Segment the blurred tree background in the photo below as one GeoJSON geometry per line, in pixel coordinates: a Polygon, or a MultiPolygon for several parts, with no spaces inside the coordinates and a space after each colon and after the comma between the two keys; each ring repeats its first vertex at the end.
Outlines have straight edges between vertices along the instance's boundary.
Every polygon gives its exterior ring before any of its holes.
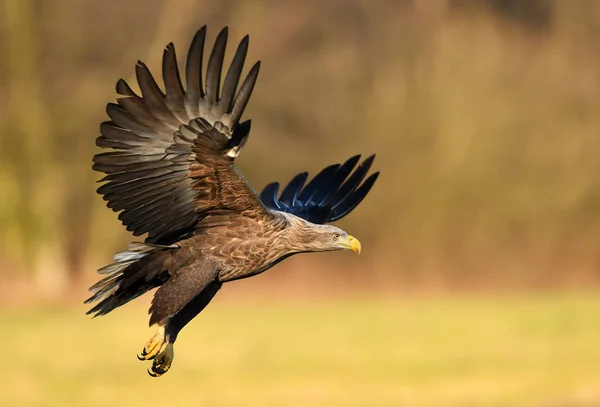
{"type": "Polygon", "coordinates": [[[577,0],[458,0],[334,1],[150,0],[142,1],[0,0],[0,281],[28,281],[27,291],[61,293],[71,284],[95,279],[94,271],[131,239],[95,191],[99,175],[90,170],[105,104],[115,98],[114,85],[120,76],[131,81],[136,60],[142,59],[158,77],[163,46],[173,40],[182,59],[195,30],[208,23],[210,44],[222,26],[230,26],[229,56],[242,35],[251,34],[249,61],[263,60],[262,71],[246,116],[253,119],[252,138],[237,164],[257,190],[271,180],[285,181],[301,170],[315,171],[357,153],[378,153],[375,167],[383,173],[368,199],[340,225],[360,238],[365,250],[359,259],[339,254],[290,260],[271,279],[263,278],[252,284],[307,281],[325,275],[353,286],[373,288],[468,289],[483,287],[532,288],[600,282],[600,253],[597,248],[600,231],[600,51],[600,2],[577,0]],[[300,277],[293,269],[307,269],[300,277]]]}

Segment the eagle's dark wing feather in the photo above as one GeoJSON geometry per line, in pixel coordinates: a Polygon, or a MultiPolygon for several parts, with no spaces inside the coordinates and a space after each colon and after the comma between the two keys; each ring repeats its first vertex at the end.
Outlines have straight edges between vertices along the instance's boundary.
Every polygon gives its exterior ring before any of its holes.
{"type": "Polygon", "coordinates": [[[113,211],[120,212],[119,219],[136,236],[148,233],[146,241],[151,243],[170,244],[192,232],[199,219],[216,209],[241,211],[253,208],[260,210],[264,208],[233,165],[233,160],[239,153],[250,132],[250,121],[240,123],[240,119],[249,99],[259,72],[259,63],[254,64],[236,94],[248,47],[247,35],[240,43],[220,91],[221,73],[227,38],[227,28],[223,29],[218,36],[209,58],[205,86],[202,80],[202,64],[206,31],[205,26],[197,32],[190,47],[186,65],[186,90],[181,81],[174,47],[171,43],[164,50],[162,72],[165,91],[161,90],[147,67],[140,61],[136,67],[136,76],[142,96],[137,95],[123,79],[117,82],[117,92],[122,96],[106,107],[111,120],[102,124],[97,144],[108,151],[94,157],[94,169],[107,174],[101,181],[105,182],[98,190],[113,211]]]}
{"type": "Polygon", "coordinates": [[[336,221],[351,212],[364,198],[370,190],[379,176],[379,172],[375,172],[365,179],[376,155],[370,156],[357,166],[360,154],[352,157],[342,164],[335,164],[327,167],[314,177],[306,186],[304,185],[308,177],[308,173],[304,172],[296,175],[287,185],[278,199],[279,183],[275,182],[267,185],[260,194],[260,198],[267,208],[294,214],[311,222],[322,224],[336,221]]]}

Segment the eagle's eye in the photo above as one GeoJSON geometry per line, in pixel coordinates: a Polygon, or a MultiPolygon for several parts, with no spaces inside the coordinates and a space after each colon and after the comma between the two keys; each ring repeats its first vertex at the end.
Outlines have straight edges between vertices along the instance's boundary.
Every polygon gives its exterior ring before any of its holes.
{"type": "Polygon", "coordinates": [[[335,239],[339,239],[341,236],[339,233],[335,232],[334,231],[333,238],[335,239]]]}

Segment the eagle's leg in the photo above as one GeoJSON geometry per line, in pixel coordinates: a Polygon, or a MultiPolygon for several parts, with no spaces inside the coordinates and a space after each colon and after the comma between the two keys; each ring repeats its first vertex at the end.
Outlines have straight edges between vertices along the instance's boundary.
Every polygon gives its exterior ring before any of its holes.
{"type": "Polygon", "coordinates": [[[152,377],[159,377],[168,371],[172,364],[174,357],[174,344],[181,329],[192,319],[202,311],[218,291],[223,283],[216,281],[212,281],[197,295],[179,311],[174,315],[164,318],[154,325],[158,327],[157,332],[148,342],[141,354],[137,357],[141,360],[153,360],[153,363],[148,372],[152,377]]]}

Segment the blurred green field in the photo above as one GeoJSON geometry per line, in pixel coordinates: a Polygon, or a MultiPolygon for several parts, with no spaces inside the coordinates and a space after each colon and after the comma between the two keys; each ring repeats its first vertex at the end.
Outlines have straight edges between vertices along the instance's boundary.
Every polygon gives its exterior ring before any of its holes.
{"type": "Polygon", "coordinates": [[[143,306],[129,306],[107,317],[91,320],[83,315],[84,307],[20,311],[4,310],[0,312],[2,360],[0,406],[148,406],[155,405],[226,406],[478,406],[600,406],[600,296],[596,293],[580,294],[537,294],[533,296],[482,296],[426,298],[398,300],[344,300],[289,303],[219,299],[185,329],[178,342],[173,370],[158,380],[146,375],[146,365],[135,358],[149,334],[143,306]]]}

